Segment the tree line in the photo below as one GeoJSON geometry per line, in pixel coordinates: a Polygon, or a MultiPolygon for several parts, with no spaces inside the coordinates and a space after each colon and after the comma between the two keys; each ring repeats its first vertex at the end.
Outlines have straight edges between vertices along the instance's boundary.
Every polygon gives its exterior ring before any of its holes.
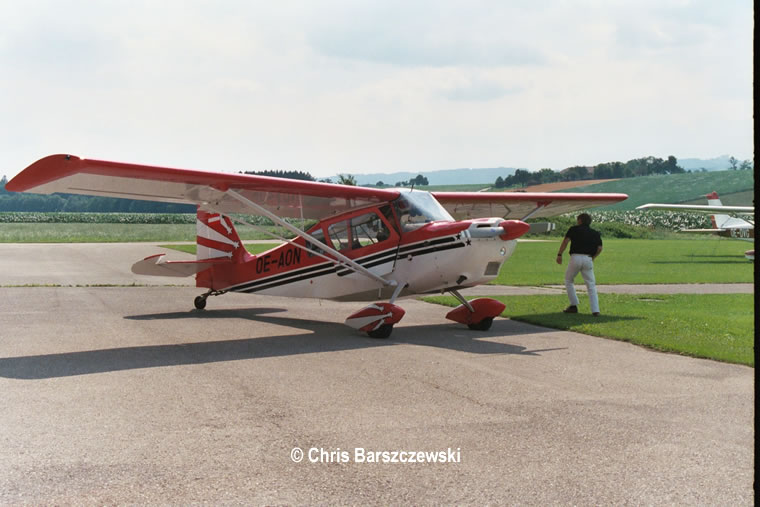
{"type": "MultiPolygon", "coordinates": [[[[504,177],[498,177],[494,184],[495,188],[523,187],[547,183],[597,179],[618,179],[660,174],[676,174],[688,172],[678,165],[676,157],[671,155],[664,159],[651,156],[634,159],[624,162],[607,162],[588,167],[584,166],[574,166],[558,171],[547,168],[534,172],[523,169],[517,169],[514,174],[504,177]]],[[[749,160],[739,161],[733,157],[729,157],[730,168],[734,170],[746,170],[753,169],[753,163],[749,160]]]]}
{"type": "Polygon", "coordinates": [[[149,201],[58,193],[48,195],[42,194],[8,192],[5,188],[8,179],[4,176],[0,180],[0,212],[18,211],[39,212],[109,212],[132,213],[195,213],[196,206],[192,204],[165,203],[149,201]]]}
{"type": "Polygon", "coordinates": [[[626,162],[608,162],[589,167],[585,166],[574,166],[558,171],[546,168],[533,172],[522,169],[517,169],[514,174],[504,178],[498,177],[493,185],[497,188],[522,187],[546,183],[598,179],[617,179],[658,174],[675,174],[687,172],[678,165],[676,157],[670,156],[666,159],[650,156],[630,160],[626,162]]]}

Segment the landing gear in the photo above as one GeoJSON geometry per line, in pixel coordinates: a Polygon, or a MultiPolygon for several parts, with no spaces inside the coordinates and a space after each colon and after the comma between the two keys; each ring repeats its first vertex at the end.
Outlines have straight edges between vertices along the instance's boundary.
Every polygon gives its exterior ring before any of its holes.
{"type": "Polygon", "coordinates": [[[383,324],[377,329],[367,332],[368,336],[372,338],[379,339],[387,339],[391,335],[393,328],[393,324],[383,324]]]}
{"type": "Polygon", "coordinates": [[[205,309],[206,305],[206,301],[209,296],[218,296],[227,292],[225,291],[209,290],[209,291],[199,296],[194,299],[194,305],[197,310],[201,310],[205,309]]]}
{"type": "Polygon", "coordinates": [[[455,290],[450,290],[451,294],[455,296],[462,304],[447,314],[445,318],[467,325],[469,329],[480,331],[486,331],[490,329],[493,323],[494,318],[502,313],[505,308],[504,304],[496,300],[487,298],[479,298],[468,302],[464,297],[455,290]]]}
{"type": "Polygon", "coordinates": [[[481,331],[486,331],[490,329],[492,325],[493,321],[493,317],[484,317],[480,322],[468,324],[468,328],[472,330],[481,331]]]}
{"type": "Polygon", "coordinates": [[[365,332],[372,338],[381,339],[385,339],[389,337],[393,329],[393,325],[401,320],[405,312],[402,308],[390,303],[374,303],[353,314],[346,319],[345,324],[355,329],[365,332]]]}

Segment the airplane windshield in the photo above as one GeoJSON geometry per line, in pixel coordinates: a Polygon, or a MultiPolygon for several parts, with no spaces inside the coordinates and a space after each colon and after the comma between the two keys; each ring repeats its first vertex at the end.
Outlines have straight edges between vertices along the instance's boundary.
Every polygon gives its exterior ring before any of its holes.
{"type": "Polygon", "coordinates": [[[401,193],[400,197],[393,202],[395,208],[401,224],[404,231],[409,231],[428,223],[435,221],[442,221],[453,222],[455,221],[451,216],[430,193],[422,191],[409,191],[401,193]]]}

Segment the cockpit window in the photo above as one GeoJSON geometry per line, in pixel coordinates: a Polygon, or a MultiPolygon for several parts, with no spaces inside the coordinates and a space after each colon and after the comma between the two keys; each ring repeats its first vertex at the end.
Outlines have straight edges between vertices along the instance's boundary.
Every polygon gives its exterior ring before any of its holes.
{"type": "Polygon", "coordinates": [[[393,202],[395,209],[403,230],[408,231],[413,230],[427,223],[438,221],[454,222],[455,221],[451,216],[430,193],[422,191],[409,191],[401,193],[400,197],[393,202]]]}
{"type": "Polygon", "coordinates": [[[331,224],[328,228],[328,234],[333,247],[337,250],[353,250],[361,248],[385,241],[391,238],[390,230],[376,212],[372,211],[352,218],[349,220],[344,220],[331,224]]]}

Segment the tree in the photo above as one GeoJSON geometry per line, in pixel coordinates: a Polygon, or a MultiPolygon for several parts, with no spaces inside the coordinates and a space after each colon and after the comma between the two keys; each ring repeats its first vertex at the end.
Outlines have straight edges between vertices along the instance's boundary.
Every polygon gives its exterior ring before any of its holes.
{"type": "Polygon", "coordinates": [[[739,167],[740,170],[749,170],[753,169],[753,163],[751,160],[747,159],[743,161],[742,161],[739,167]]]}
{"type": "Polygon", "coordinates": [[[587,167],[583,166],[573,166],[562,171],[562,181],[574,181],[578,180],[589,179],[589,172],[587,167]]]}
{"type": "Polygon", "coordinates": [[[730,156],[728,161],[729,161],[730,168],[733,170],[736,170],[737,168],[738,161],[735,157],[731,156],[730,156]]]}
{"type": "Polygon", "coordinates": [[[555,182],[560,180],[560,174],[556,172],[549,168],[543,168],[538,171],[537,175],[540,183],[550,183],[555,182]]]}
{"type": "Polygon", "coordinates": [[[338,177],[338,184],[344,185],[355,186],[357,185],[356,179],[351,175],[349,174],[339,174],[338,177]]]}
{"type": "Polygon", "coordinates": [[[612,169],[611,164],[603,163],[598,165],[594,167],[593,174],[594,178],[599,179],[608,179],[612,178],[612,169]]]}
{"type": "Polygon", "coordinates": [[[500,175],[496,180],[494,184],[494,187],[497,188],[504,188],[505,184],[504,180],[500,175]]]}
{"type": "Polygon", "coordinates": [[[381,180],[377,182],[375,186],[377,187],[381,187],[385,186],[384,182],[381,180]]]}
{"type": "Polygon", "coordinates": [[[410,180],[409,183],[412,184],[420,186],[426,186],[430,183],[428,183],[428,179],[420,174],[418,174],[415,178],[410,180]]]}
{"type": "Polygon", "coordinates": [[[530,171],[523,169],[517,169],[513,175],[513,179],[514,183],[518,184],[523,187],[526,186],[532,177],[532,173],[530,171]]]}
{"type": "Polygon", "coordinates": [[[266,170],[262,171],[247,171],[243,174],[249,174],[267,176],[291,179],[303,180],[308,181],[316,181],[315,177],[312,177],[310,173],[306,172],[288,170],[290,171],[276,170],[266,170]]]}

